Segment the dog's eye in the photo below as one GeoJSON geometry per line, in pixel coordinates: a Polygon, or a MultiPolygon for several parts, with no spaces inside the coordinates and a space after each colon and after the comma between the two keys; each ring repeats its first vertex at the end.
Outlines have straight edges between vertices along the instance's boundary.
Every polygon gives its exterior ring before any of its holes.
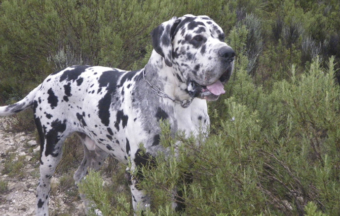
{"type": "Polygon", "coordinates": [[[200,35],[197,35],[192,39],[197,42],[202,42],[204,39],[204,37],[200,35]]]}

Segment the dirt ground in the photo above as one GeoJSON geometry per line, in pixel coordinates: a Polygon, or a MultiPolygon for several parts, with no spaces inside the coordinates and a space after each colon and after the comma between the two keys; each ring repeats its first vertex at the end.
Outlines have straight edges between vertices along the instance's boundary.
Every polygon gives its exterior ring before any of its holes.
{"type": "MultiPolygon", "coordinates": [[[[5,216],[26,216],[35,215],[36,197],[36,188],[38,184],[39,174],[39,163],[38,159],[40,150],[33,133],[15,133],[6,131],[5,128],[10,127],[11,122],[11,118],[0,118],[0,215],[5,216]]],[[[59,189],[62,176],[57,176],[52,178],[52,191],[54,191],[51,195],[49,205],[50,215],[84,215],[84,207],[76,192],[76,186],[72,186],[72,188],[63,188],[59,189]],[[73,193],[67,191],[69,190],[74,190],[73,193]]]]}

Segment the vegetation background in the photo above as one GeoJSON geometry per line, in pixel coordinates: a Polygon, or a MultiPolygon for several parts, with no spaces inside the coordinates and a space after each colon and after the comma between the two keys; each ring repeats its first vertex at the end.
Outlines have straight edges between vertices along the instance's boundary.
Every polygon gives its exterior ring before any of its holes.
{"type": "MultiPolygon", "coordinates": [[[[142,185],[154,199],[151,211],[146,215],[177,215],[171,208],[172,189],[176,188],[179,192],[175,198],[187,205],[184,215],[340,215],[340,100],[339,96],[340,24],[340,4],[338,0],[135,0],[128,1],[121,0],[0,0],[0,104],[12,103],[23,97],[49,74],[70,65],[78,64],[101,65],[133,70],[144,67],[152,51],[150,31],[165,20],[188,13],[209,15],[223,28],[227,36],[226,40],[237,53],[235,72],[226,88],[227,92],[219,101],[208,104],[211,120],[211,135],[207,141],[196,147],[194,139],[185,139],[179,134],[177,138],[184,141],[178,159],[164,160],[164,156],[157,157],[157,167],[143,170],[145,177],[142,185]]],[[[129,190],[123,179],[125,167],[119,166],[113,160],[111,170],[106,172],[112,174],[112,185],[103,187],[101,176],[93,172],[80,187],[106,215],[131,215],[129,190]]],[[[30,113],[18,116],[15,130],[33,130],[30,113]]],[[[162,137],[162,144],[171,148],[174,141],[168,134],[165,124],[162,137]]],[[[72,159],[80,154],[73,153],[61,163],[61,169],[71,169],[72,159]]],[[[68,147],[70,150],[82,152],[81,148],[68,147]]]]}

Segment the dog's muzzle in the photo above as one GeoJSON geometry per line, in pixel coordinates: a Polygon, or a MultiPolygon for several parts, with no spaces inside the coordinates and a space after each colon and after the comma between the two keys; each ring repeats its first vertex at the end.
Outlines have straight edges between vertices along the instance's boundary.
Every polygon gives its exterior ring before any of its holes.
{"type": "Polygon", "coordinates": [[[224,65],[227,65],[226,69],[219,79],[217,81],[210,85],[206,86],[202,86],[201,92],[199,96],[200,98],[205,99],[209,101],[213,101],[218,99],[220,95],[225,93],[224,86],[225,83],[229,80],[232,73],[232,64],[234,60],[235,54],[234,50],[230,47],[229,46],[225,46],[221,48],[220,48],[218,52],[218,56],[219,56],[224,65]]]}
{"type": "Polygon", "coordinates": [[[205,86],[199,84],[193,80],[188,80],[187,86],[188,85],[187,91],[191,97],[198,97],[202,99],[205,99],[209,101],[214,101],[218,99],[220,95],[225,93],[224,86],[225,83],[229,80],[232,73],[233,68],[232,67],[235,55],[235,53],[233,49],[227,46],[223,46],[225,47],[220,48],[218,52],[218,55],[223,64],[227,66],[224,72],[217,81],[216,81],[210,85],[205,86]]]}
{"type": "Polygon", "coordinates": [[[188,94],[192,97],[197,97],[202,99],[206,99],[208,101],[214,101],[218,99],[220,95],[225,93],[224,86],[225,83],[230,79],[232,72],[232,68],[231,64],[230,64],[226,71],[225,71],[217,81],[210,85],[205,86],[199,84],[193,80],[188,80],[187,87],[188,85],[187,90],[188,94]]]}

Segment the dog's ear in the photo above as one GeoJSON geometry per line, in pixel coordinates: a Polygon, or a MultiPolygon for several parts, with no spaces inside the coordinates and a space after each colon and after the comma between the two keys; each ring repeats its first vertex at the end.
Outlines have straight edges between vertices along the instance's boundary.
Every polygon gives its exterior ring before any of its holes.
{"type": "Polygon", "coordinates": [[[151,34],[152,38],[152,42],[154,50],[163,57],[167,66],[171,67],[172,65],[172,41],[174,36],[176,32],[177,27],[181,20],[176,17],[174,17],[168,21],[164,22],[153,30],[151,34]]]}

